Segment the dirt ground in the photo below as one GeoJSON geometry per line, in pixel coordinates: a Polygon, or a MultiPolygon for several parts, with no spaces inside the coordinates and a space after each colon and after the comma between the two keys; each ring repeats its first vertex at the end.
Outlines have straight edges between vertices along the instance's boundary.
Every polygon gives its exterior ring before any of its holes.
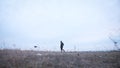
{"type": "Polygon", "coordinates": [[[39,51],[23,50],[25,51],[19,50],[0,50],[0,68],[120,68],[120,51],[109,51],[105,52],[101,51],[93,52],[64,52],[66,53],[56,52],[43,51],[39,51]]]}

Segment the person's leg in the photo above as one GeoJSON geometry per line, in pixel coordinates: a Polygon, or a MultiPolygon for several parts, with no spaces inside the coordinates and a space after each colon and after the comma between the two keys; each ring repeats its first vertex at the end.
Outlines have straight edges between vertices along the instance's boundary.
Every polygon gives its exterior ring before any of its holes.
{"type": "Polygon", "coordinates": [[[61,52],[63,52],[63,45],[61,45],[61,52]]]}
{"type": "Polygon", "coordinates": [[[61,53],[62,51],[62,46],[61,48],[61,53]]]}
{"type": "Polygon", "coordinates": [[[64,48],[62,51],[65,52],[64,48]]]}

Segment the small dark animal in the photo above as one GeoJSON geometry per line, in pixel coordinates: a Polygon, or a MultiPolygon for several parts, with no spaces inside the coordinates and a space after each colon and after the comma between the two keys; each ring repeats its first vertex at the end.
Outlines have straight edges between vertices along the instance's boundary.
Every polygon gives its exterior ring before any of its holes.
{"type": "Polygon", "coordinates": [[[34,46],[34,48],[37,48],[37,46],[34,46]]]}

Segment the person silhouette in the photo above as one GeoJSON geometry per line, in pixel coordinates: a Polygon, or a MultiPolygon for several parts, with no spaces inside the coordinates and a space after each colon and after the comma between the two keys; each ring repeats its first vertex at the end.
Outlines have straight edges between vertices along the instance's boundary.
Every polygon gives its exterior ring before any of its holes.
{"type": "Polygon", "coordinates": [[[61,40],[60,42],[60,46],[61,52],[65,50],[63,48],[64,44],[61,40]]]}

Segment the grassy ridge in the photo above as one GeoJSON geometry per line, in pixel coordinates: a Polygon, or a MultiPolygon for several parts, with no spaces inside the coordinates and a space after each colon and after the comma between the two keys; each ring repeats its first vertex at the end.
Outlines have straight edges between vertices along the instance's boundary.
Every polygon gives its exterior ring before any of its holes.
{"type": "Polygon", "coordinates": [[[68,52],[64,53],[56,52],[35,51],[31,51],[25,50],[27,51],[23,50],[25,51],[17,50],[0,50],[0,68],[120,68],[120,52],[115,51],[107,52],[68,52]]]}

